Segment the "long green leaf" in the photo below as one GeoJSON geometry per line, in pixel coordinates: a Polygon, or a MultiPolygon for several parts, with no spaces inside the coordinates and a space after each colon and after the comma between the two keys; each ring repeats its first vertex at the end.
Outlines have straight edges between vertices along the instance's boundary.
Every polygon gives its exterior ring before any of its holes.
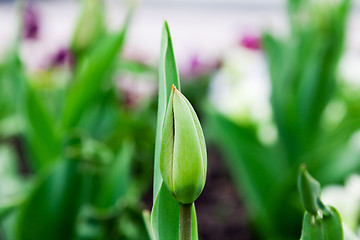
{"type": "Polygon", "coordinates": [[[161,48],[160,53],[159,75],[158,98],[158,111],[157,122],[156,141],[155,152],[154,175],[154,180],[153,201],[160,189],[160,187],[162,180],[159,164],[162,130],[166,110],[171,91],[172,85],[175,85],[180,91],[180,87],[179,76],[177,70],[169,29],[167,23],[165,22],[162,32],[161,48]]]}
{"type": "Polygon", "coordinates": [[[52,162],[60,156],[60,143],[59,138],[56,127],[56,123],[50,112],[45,105],[38,96],[31,86],[27,86],[26,92],[24,112],[23,114],[25,123],[25,134],[27,142],[29,149],[32,154],[33,158],[31,158],[32,162],[32,167],[38,169],[48,163],[52,162]]]}
{"type": "Polygon", "coordinates": [[[84,188],[83,182],[84,178],[80,170],[80,161],[76,160],[65,160],[57,162],[46,174],[40,176],[37,183],[32,190],[29,197],[26,202],[21,208],[17,223],[17,240],[47,240],[51,239],[56,240],[73,239],[74,230],[77,215],[83,198],[82,191],[78,191],[84,188]]]}
{"type": "Polygon", "coordinates": [[[64,128],[71,128],[76,126],[85,111],[91,104],[94,101],[101,95],[104,81],[107,71],[117,56],[123,45],[128,24],[129,21],[127,20],[123,29],[123,30],[118,33],[104,37],[95,47],[93,51],[81,62],[75,77],[74,83],[68,93],[65,101],[63,117],[63,124],[64,128]]]}
{"type": "MultiPolygon", "coordinates": [[[[159,85],[158,108],[157,126],[155,152],[154,169],[154,182],[153,203],[153,207],[151,215],[151,219],[153,234],[156,240],[166,240],[171,239],[176,240],[179,236],[179,205],[171,195],[166,187],[163,183],[160,170],[160,154],[162,129],[166,110],[171,91],[172,85],[175,85],[180,91],[180,83],[173,50],[168,24],[165,22],[163,27],[161,45],[159,71],[159,85]]],[[[193,224],[192,231],[193,240],[197,240],[197,226],[195,210],[193,205],[193,224]]]]}

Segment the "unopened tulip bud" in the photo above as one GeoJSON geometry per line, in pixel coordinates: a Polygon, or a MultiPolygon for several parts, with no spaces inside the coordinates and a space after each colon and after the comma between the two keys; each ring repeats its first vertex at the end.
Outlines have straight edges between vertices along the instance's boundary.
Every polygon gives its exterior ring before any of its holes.
{"type": "Polygon", "coordinates": [[[320,195],[320,186],[319,182],[314,179],[307,171],[305,165],[301,165],[300,168],[298,178],[298,186],[301,200],[303,205],[306,210],[307,211],[313,215],[316,215],[319,209],[320,195]]]}
{"type": "Polygon", "coordinates": [[[165,117],[163,129],[160,158],[160,168],[164,183],[178,202],[182,204],[190,204],[194,202],[201,193],[204,187],[206,179],[207,163],[207,157],[205,141],[201,126],[197,116],[192,106],[182,93],[173,86],[172,89],[165,117]]]}

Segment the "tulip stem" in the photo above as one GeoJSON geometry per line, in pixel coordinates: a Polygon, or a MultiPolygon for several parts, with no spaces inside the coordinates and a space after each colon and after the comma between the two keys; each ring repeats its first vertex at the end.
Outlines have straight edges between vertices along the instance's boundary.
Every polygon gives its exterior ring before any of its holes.
{"type": "Polygon", "coordinates": [[[179,203],[180,216],[179,233],[179,240],[191,240],[192,232],[192,204],[183,204],[179,203]]]}

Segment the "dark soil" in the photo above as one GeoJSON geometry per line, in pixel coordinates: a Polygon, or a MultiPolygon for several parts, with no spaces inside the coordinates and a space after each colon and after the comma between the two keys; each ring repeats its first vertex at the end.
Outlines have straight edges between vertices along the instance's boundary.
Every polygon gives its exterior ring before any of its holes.
{"type": "Polygon", "coordinates": [[[245,240],[255,240],[254,234],[252,233],[244,207],[234,186],[230,178],[221,156],[218,150],[213,145],[208,148],[208,172],[206,185],[202,193],[196,202],[196,207],[198,223],[199,238],[202,240],[236,240],[240,239],[245,240]]]}

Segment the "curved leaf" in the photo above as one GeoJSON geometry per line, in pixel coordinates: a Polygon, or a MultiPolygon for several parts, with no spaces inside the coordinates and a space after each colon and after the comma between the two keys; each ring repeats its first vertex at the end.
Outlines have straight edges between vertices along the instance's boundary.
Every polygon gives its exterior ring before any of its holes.
{"type": "Polygon", "coordinates": [[[101,90],[106,73],[112,63],[123,46],[128,23],[126,20],[125,27],[119,33],[107,36],[100,40],[89,55],[81,62],[75,77],[74,84],[68,93],[65,101],[63,117],[63,126],[66,128],[70,128],[76,126],[78,122],[81,118],[83,113],[98,96],[101,92],[101,90]]]}
{"type": "MultiPolygon", "coordinates": [[[[156,240],[166,240],[170,239],[175,240],[179,238],[179,208],[178,204],[163,184],[160,169],[160,154],[162,130],[166,110],[172,87],[174,84],[180,91],[180,83],[173,50],[168,24],[165,21],[162,31],[161,50],[160,54],[159,77],[158,115],[157,118],[157,127],[155,148],[154,171],[153,208],[151,213],[152,233],[156,240]]],[[[193,204],[192,225],[192,236],[193,240],[197,240],[197,226],[195,210],[193,204]]]]}

